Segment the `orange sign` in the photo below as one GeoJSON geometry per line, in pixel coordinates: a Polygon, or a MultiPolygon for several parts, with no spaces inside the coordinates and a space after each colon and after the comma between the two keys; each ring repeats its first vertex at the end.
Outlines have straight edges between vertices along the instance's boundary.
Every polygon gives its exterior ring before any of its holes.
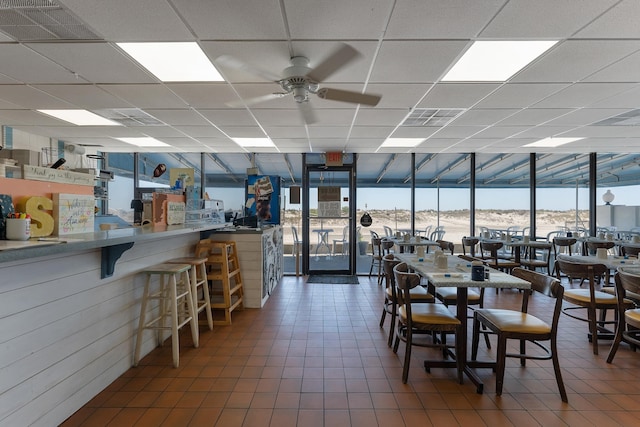
{"type": "Polygon", "coordinates": [[[343,164],[343,153],[341,152],[328,152],[326,153],[325,154],[326,160],[325,162],[326,166],[342,166],[343,164]]]}

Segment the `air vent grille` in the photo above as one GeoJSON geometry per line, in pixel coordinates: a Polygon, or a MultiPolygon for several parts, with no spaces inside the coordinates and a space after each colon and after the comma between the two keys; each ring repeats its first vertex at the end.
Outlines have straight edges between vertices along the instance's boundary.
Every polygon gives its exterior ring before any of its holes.
{"type": "Polygon", "coordinates": [[[126,126],[162,126],[166,125],[165,123],[152,116],[140,109],[132,108],[128,109],[117,109],[93,110],[94,113],[108,119],[122,124],[126,126]]]}
{"type": "Polygon", "coordinates": [[[99,40],[102,39],[53,0],[28,0],[16,1],[0,0],[0,30],[17,41],[58,40],[99,40]]]}
{"type": "Polygon", "coordinates": [[[466,110],[462,109],[447,109],[443,108],[439,109],[437,108],[423,109],[417,108],[412,110],[402,123],[401,126],[408,127],[418,127],[422,126],[433,127],[443,127],[452,121],[463,112],[466,110]]]}

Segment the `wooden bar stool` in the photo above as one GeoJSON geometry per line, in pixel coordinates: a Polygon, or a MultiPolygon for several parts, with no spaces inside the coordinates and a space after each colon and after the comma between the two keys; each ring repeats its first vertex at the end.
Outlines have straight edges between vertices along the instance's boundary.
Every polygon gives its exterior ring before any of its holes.
{"type": "Polygon", "coordinates": [[[190,323],[194,347],[198,347],[198,328],[191,290],[189,272],[191,264],[173,264],[165,263],[152,266],[143,271],[147,276],[141,304],[141,309],[134,356],[134,367],[139,364],[143,330],[148,329],[156,330],[158,345],[162,345],[164,339],[163,331],[169,329],[172,335],[172,344],[173,366],[177,368],[179,364],[179,329],[186,324],[190,323]],[[158,314],[147,322],[147,305],[152,300],[159,300],[158,314]],[[159,276],[159,288],[154,291],[150,288],[153,276],[159,276]],[[164,325],[169,318],[169,326],[164,325]]]}
{"type": "Polygon", "coordinates": [[[207,257],[201,257],[201,254],[196,254],[196,258],[186,257],[172,259],[166,262],[173,264],[188,264],[191,266],[190,273],[190,278],[191,290],[197,317],[200,312],[205,311],[208,325],[210,330],[213,330],[213,320],[208,282],[207,278],[206,265],[207,257]],[[202,299],[199,299],[199,288],[202,288],[202,299]]]}

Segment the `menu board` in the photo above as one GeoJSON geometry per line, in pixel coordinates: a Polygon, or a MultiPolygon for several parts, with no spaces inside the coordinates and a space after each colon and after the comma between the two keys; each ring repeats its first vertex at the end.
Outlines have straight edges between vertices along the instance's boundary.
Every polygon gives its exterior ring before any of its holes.
{"type": "Polygon", "coordinates": [[[92,195],[65,194],[59,193],[54,193],[53,196],[54,211],[54,233],[59,236],[63,235],[94,232],[94,212],[95,200],[92,195]]]}

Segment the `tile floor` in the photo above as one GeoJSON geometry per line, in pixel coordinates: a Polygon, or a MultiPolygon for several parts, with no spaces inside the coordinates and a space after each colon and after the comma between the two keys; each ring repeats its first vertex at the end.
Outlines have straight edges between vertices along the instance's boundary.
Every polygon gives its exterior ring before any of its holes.
{"type": "MultiPolygon", "coordinates": [[[[262,310],[250,309],[233,313],[233,326],[219,326],[212,332],[201,327],[200,349],[190,348],[188,328],[181,335],[181,366],[172,369],[170,345],[155,350],[141,361],[141,365],[128,371],[66,421],[62,426],[249,426],[297,426],[449,426],[625,426],[640,425],[640,353],[634,353],[623,343],[612,365],[605,362],[610,343],[605,341],[599,345],[600,355],[594,355],[586,336],[587,325],[562,315],[559,342],[562,370],[569,399],[569,404],[563,403],[558,395],[550,361],[529,361],[526,368],[521,368],[516,360],[508,360],[503,396],[496,397],[494,376],[490,369],[477,371],[485,383],[485,392],[481,396],[467,378],[462,385],[456,383],[453,370],[433,368],[428,375],[421,366],[421,359],[438,354],[429,349],[414,347],[409,382],[405,385],[401,381],[403,345],[395,355],[387,346],[388,319],[383,330],[379,328],[383,292],[374,278],[360,277],[360,285],[335,285],[305,284],[303,278],[285,277],[262,310]]],[[[520,293],[506,289],[497,294],[491,290],[486,295],[486,306],[519,307],[520,293]]],[[[531,307],[534,314],[550,308],[545,298],[537,298],[531,307]]],[[[482,344],[481,351],[485,357],[492,355],[482,344]]]]}

